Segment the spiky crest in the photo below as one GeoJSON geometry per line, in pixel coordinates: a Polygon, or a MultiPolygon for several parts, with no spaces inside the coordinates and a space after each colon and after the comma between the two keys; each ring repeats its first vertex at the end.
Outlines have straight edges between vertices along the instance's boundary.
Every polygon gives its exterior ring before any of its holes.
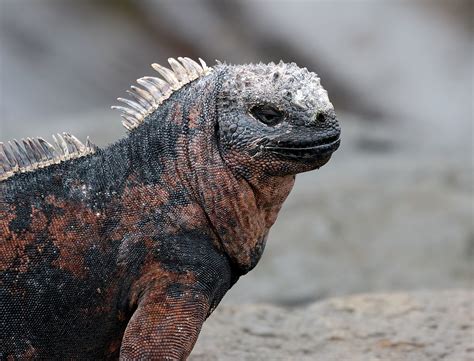
{"type": "MultiPolygon", "coordinates": [[[[173,57],[168,59],[171,69],[167,68],[156,63],[151,65],[162,77],[142,77],[136,81],[143,89],[133,85],[127,92],[133,99],[118,98],[117,100],[125,104],[125,106],[112,106],[112,108],[121,111],[123,119],[122,124],[130,131],[143,123],[146,116],[153,112],[176,91],[185,85],[201,77],[209,74],[213,70],[199,57],[200,64],[187,57],[178,57],[176,61],[173,57]]],[[[94,153],[97,149],[95,145],[91,144],[88,137],[85,145],[72,135],[68,133],[53,135],[55,147],[42,138],[24,138],[19,141],[15,139],[5,144],[0,142],[0,182],[18,173],[23,173],[46,167],[52,164],[57,164],[67,160],[78,158],[94,153]]]]}
{"type": "Polygon", "coordinates": [[[158,107],[176,91],[185,85],[199,78],[208,74],[213,70],[199,57],[200,64],[189,58],[185,57],[178,57],[177,60],[173,58],[168,59],[171,69],[167,68],[156,63],[151,65],[162,77],[144,77],[137,79],[137,83],[143,87],[144,89],[135,86],[131,86],[131,90],[126,91],[133,99],[118,98],[116,99],[127,106],[112,106],[112,109],[116,109],[122,112],[123,119],[122,123],[126,129],[130,131],[140,125],[148,115],[155,111],[158,107]]]}
{"type": "Polygon", "coordinates": [[[68,133],[61,134],[52,135],[55,146],[40,137],[34,138],[24,138],[19,141],[15,139],[5,144],[0,141],[0,181],[5,180],[15,174],[29,172],[39,168],[43,168],[53,164],[57,164],[68,160],[82,157],[96,152],[96,146],[92,144],[88,137],[85,145],[74,136],[68,133]]]}

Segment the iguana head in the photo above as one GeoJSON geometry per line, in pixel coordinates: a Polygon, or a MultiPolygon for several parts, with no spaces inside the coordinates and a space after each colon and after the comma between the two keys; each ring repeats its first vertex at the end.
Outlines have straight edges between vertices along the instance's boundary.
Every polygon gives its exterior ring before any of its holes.
{"type": "Polygon", "coordinates": [[[173,184],[206,214],[205,231],[211,230],[216,239],[216,244],[229,258],[239,273],[246,273],[255,266],[262,254],[268,232],[293,185],[295,174],[321,167],[338,147],[340,132],[332,105],[316,74],[292,64],[279,63],[240,65],[219,64],[209,69],[203,61],[199,64],[187,58],[169,59],[171,69],[153,64],[163,78],[147,77],[137,80],[143,88],[132,87],[129,92],[137,102],[121,99],[129,107],[118,107],[123,113],[124,125],[132,131],[129,142],[139,144],[140,157],[152,171],[141,172],[141,176],[157,174],[167,176],[167,182],[173,184]]]}
{"type": "MultiPolygon", "coordinates": [[[[163,78],[143,77],[137,82],[146,89],[132,87],[130,93],[136,102],[120,98],[128,107],[115,107],[123,112],[125,127],[130,130],[137,127],[151,114],[155,113],[165,101],[176,93],[187,94],[180,97],[199,103],[212,103],[214,109],[200,119],[210,126],[203,133],[210,133],[209,129],[216,130],[219,149],[228,166],[241,175],[245,175],[261,173],[267,175],[283,175],[294,174],[318,168],[326,163],[334,151],[338,148],[340,131],[332,104],[317,75],[293,63],[232,65],[220,64],[210,68],[200,59],[200,65],[188,58],[169,58],[171,69],[156,64],[152,65],[163,78]],[[207,82],[213,84],[213,92],[206,88],[207,82]],[[180,89],[190,83],[195,83],[184,89],[180,89]],[[205,99],[210,96],[215,99],[205,99]]],[[[185,115],[180,121],[185,127],[190,118],[185,115]]],[[[176,99],[172,104],[177,105],[176,99]]]]}
{"type": "Polygon", "coordinates": [[[244,176],[254,175],[261,172],[267,175],[283,175],[294,174],[317,168],[325,164],[339,145],[340,130],[333,107],[317,75],[304,68],[300,68],[294,63],[288,64],[281,62],[279,64],[235,65],[237,66],[222,65],[216,66],[216,72],[220,73],[221,84],[216,105],[217,111],[218,141],[224,159],[231,168],[244,176]]]}

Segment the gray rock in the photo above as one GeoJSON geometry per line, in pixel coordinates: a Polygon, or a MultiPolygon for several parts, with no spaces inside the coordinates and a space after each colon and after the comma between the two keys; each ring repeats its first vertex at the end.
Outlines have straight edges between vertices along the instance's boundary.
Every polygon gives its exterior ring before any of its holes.
{"type": "Polygon", "coordinates": [[[449,290],[445,291],[422,291],[410,293],[364,294],[331,299],[302,308],[286,309],[270,305],[252,305],[238,306],[226,305],[219,307],[204,325],[201,335],[190,357],[189,361],[212,360],[226,361],[237,360],[326,360],[374,361],[378,360],[405,361],[465,361],[474,360],[474,291],[449,290]]]}

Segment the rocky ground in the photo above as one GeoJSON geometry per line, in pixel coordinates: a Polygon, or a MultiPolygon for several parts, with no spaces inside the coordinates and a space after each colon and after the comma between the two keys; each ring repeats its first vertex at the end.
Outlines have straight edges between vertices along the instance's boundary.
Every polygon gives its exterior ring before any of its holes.
{"type": "Polygon", "coordinates": [[[189,361],[245,361],[287,360],[312,361],[316,360],[335,361],[344,360],[363,361],[474,361],[474,291],[451,290],[451,291],[373,294],[356,295],[314,303],[304,308],[287,309],[265,304],[240,306],[227,305],[217,309],[204,326],[200,337],[190,357],[189,361]]]}

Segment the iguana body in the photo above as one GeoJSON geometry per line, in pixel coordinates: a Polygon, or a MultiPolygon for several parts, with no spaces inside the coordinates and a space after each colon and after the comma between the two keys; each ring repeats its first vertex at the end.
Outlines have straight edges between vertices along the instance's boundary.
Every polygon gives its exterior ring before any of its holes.
{"type": "MultiPolygon", "coordinates": [[[[38,150],[40,141],[20,148],[2,146],[4,180],[0,182],[0,359],[156,359],[181,360],[189,355],[204,321],[239,277],[253,268],[262,254],[268,232],[293,185],[295,174],[317,168],[327,162],[339,143],[339,131],[332,106],[314,74],[293,64],[229,66],[221,63],[212,69],[201,68],[181,58],[182,69],[172,60],[173,72],[161,70],[167,85],[151,78],[140,79],[145,90],[132,89],[137,103],[129,103],[124,122],[131,134],[103,150],[75,145],[76,159],[63,160],[45,162],[42,158],[61,157],[38,150]],[[30,156],[37,149],[28,169],[21,162],[22,152],[30,156]]],[[[73,144],[71,138],[61,145],[73,144]]]]}

